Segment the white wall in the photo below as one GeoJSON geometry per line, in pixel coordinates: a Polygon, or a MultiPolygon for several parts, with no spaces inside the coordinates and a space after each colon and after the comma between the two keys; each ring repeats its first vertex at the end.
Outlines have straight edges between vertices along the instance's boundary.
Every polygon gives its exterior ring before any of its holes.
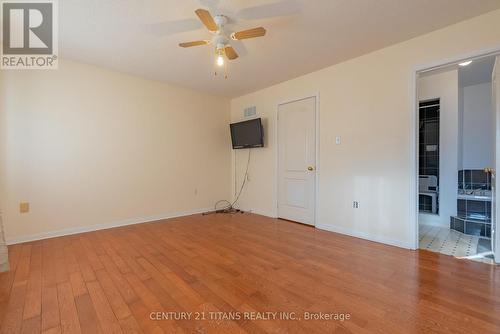
{"type": "Polygon", "coordinates": [[[230,197],[230,179],[229,99],[207,95],[169,85],[70,61],[61,61],[59,71],[18,71],[2,72],[1,102],[1,187],[2,207],[6,237],[11,242],[50,235],[54,233],[83,230],[103,225],[107,226],[165,217],[212,208],[216,200],[230,197]],[[31,204],[31,213],[19,214],[19,204],[22,200],[31,204]]]}
{"type": "Polygon", "coordinates": [[[493,166],[493,148],[494,134],[492,124],[492,104],[491,100],[492,92],[492,87],[490,82],[476,85],[463,87],[463,126],[462,130],[463,136],[463,169],[482,169],[493,166]]]}
{"type": "MultiPolygon", "coordinates": [[[[414,71],[417,66],[428,64],[488,48],[500,46],[500,11],[495,11],[487,14],[443,29],[336,65],[232,100],[231,104],[232,120],[240,119],[244,107],[256,105],[261,116],[267,119],[268,146],[253,153],[249,185],[242,197],[241,208],[276,216],[276,117],[277,103],[318,92],[320,96],[319,211],[317,215],[317,225],[322,228],[407,247],[415,247],[414,228],[408,222],[414,217],[416,201],[410,201],[416,190],[413,185],[415,155],[411,153],[414,128],[413,110],[414,106],[414,71]],[[360,209],[352,209],[352,200],[360,201],[360,209]],[[342,136],[342,145],[335,145],[335,136],[342,136]]],[[[236,156],[238,166],[244,165],[245,155],[239,151],[236,156]]]]}
{"type": "Polygon", "coordinates": [[[464,91],[463,87],[460,86],[460,74],[459,72],[459,76],[458,99],[458,166],[458,170],[463,170],[463,144],[464,140],[463,135],[464,109],[464,91]]]}
{"type": "Polygon", "coordinates": [[[445,72],[421,77],[418,81],[418,95],[420,101],[435,99],[440,98],[440,125],[439,150],[439,215],[419,214],[419,222],[429,224],[436,225],[449,228],[450,217],[456,215],[457,211],[457,179],[459,155],[459,94],[458,73],[457,69],[445,72]]]}

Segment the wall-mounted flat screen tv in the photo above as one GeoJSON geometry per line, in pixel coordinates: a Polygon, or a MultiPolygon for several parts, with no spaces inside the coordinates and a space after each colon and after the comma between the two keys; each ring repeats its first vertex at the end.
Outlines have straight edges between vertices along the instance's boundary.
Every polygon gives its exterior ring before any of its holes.
{"type": "Polygon", "coordinates": [[[237,123],[230,124],[231,136],[233,149],[256,148],[260,147],[264,147],[263,134],[263,129],[262,125],[261,118],[259,118],[250,120],[237,123]]]}

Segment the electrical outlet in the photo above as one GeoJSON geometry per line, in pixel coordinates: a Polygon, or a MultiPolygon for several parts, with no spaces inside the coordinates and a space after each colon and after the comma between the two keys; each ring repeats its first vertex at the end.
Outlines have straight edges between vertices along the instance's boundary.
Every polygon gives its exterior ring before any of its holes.
{"type": "Polygon", "coordinates": [[[30,210],[30,206],[28,202],[21,202],[19,207],[20,211],[20,213],[28,213],[30,210]]]}
{"type": "Polygon", "coordinates": [[[353,208],[358,209],[359,207],[359,202],[357,201],[353,201],[353,208]]]}

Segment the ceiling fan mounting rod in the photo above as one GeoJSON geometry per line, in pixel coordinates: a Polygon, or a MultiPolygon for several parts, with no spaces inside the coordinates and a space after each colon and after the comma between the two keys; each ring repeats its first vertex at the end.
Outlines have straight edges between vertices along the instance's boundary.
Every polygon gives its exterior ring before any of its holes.
{"type": "Polygon", "coordinates": [[[223,47],[228,44],[228,38],[222,34],[218,34],[214,36],[212,40],[212,44],[216,46],[216,48],[219,48],[221,45],[223,49],[223,47]]]}
{"type": "Polygon", "coordinates": [[[222,27],[227,24],[228,20],[228,18],[224,15],[216,15],[214,18],[214,20],[216,24],[219,29],[220,31],[222,27]]]}

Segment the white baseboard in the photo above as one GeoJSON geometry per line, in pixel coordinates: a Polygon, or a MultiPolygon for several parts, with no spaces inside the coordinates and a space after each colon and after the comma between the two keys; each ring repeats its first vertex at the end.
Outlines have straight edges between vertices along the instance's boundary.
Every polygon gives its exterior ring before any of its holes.
{"type": "MultiPolygon", "coordinates": [[[[414,250],[415,248],[408,242],[378,236],[341,227],[322,224],[316,224],[315,228],[319,229],[337,233],[367,240],[397,247],[414,250]]],[[[278,218],[277,213],[273,213],[257,210],[243,210],[247,212],[261,215],[272,218],[278,218]]]]}
{"type": "Polygon", "coordinates": [[[9,263],[3,263],[5,264],[1,264],[0,267],[0,273],[9,271],[9,263]]]}
{"type": "MultiPolygon", "coordinates": [[[[6,239],[7,245],[11,245],[33,241],[88,232],[113,228],[118,227],[158,221],[197,214],[205,212],[213,211],[213,208],[206,208],[204,209],[191,210],[147,217],[133,218],[115,222],[66,229],[16,237],[6,239]]],[[[355,237],[376,242],[408,249],[412,249],[409,243],[373,235],[336,226],[317,224],[316,228],[355,237]]],[[[259,210],[246,210],[242,208],[244,211],[272,218],[277,218],[277,214],[259,210]]]]}
{"type": "Polygon", "coordinates": [[[367,240],[384,244],[398,247],[408,249],[414,249],[410,243],[406,241],[396,240],[388,238],[367,233],[363,232],[356,231],[342,227],[328,225],[322,224],[317,224],[315,228],[328,231],[346,235],[367,240]]]}
{"type": "Polygon", "coordinates": [[[246,212],[255,214],[271,218],[278,218],[276,213],[271,213],[266,211],[256,210],[247,210],[241,209],[246,212]]]}
{"type": "Polygon", "coordinates": [[[54,231],[44,232],[36,234],[14,237],[10,238],[6,238],[6,244],[11,245],[33,241],[82,233],[119,227],[144,223],[159,221],[174,218],[198,214],[205,212],[213,211],[213,208],[207,208],[203,209],[200,209],[184,211],[146,217],[133,218],[115,222],[93,225],[71,228],[54,231]]]}

